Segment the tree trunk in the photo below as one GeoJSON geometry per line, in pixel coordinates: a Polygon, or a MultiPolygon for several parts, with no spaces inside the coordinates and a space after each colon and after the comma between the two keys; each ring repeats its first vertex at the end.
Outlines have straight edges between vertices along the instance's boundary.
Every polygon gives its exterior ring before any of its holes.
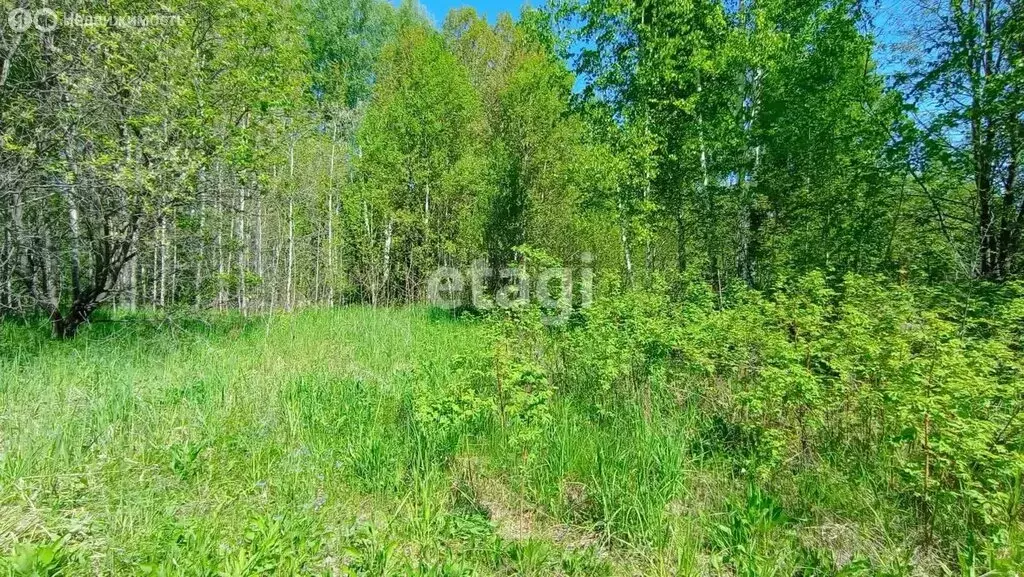
{"type": "MultiPolygon", "coordinates": [[[[335,282],[334,275],[334,246],[333,223],[334,218],[333,195],[333,187],[328,191],[328,214],[327,227],[328,227],[326,275],[327,283],[327,302],[329,306],[334,306],[334,286],[335,282]]],[[[333,157],[332,159],[332,174],[333,172],[333,157]]]]}
{"type": "Polygon", "coordinates": [[[258,310],[262,309],[265,305],[265,286],[263,258],[263,229],[262,206],[261,196],[257,193],[256,198],[256,273],[260,282],[260,286],[256,292],[257,304],[256,306],[258,310]]]}
{"type": "MultiPolygon", "coordinates": [[[[13,261],[13,248],[11,238],[11,231],[5,226],[4,233],[3,256],[0,262],[0,276],[4,281],[3,292],[0,296],[0,306],[7,310],[14,310],[13,304],[12,275],[10,268],[13,261]]],[[[4,313],[0,313],[1,319],[4,313]]]]}
{"type": "Polygon", "coordinates": [[[205,210],[202,192],[200,192],[198,215],[198,222],[197,235],[199,240],[198,245],[198,253],[195,264],[194,283],[194,305],[197,309],[201,306],[203,273],[202,268],[205,257],[205,247],[206,239],[204,234],[205,214],[205,210]]]}
{"type": "Polygon", "coordinates": [[[334,303],[334,238],[333,229],[334,211],[333,200],[336,157],[337,134],[338,130],[336,121],[333,128],[332,143],[329,171],[329,181],[327,201],[327,260],[326,267],[327,289],[327,302],[331,307],[334,303]]]}
{"type": "Polygon", "coordinates": [[[286,311],[292,311],[295,300],[294,269],[294,201],[292,196],[295,188],[294,183],[295,155],[295,140],[293,137],[289,145],[289,188],[288,211],[288,250],[286,296],[286,311]]]}
{"type": "Polygon", "coordinates": [[[245,235],[245,186],[239,186],[239,209],[238,232],[239,251],[238,258],[239,289],[238,290],[238,306],[243,316],[247,316],[246,276],[247,272],[247,250],[248,246],[245,235]]]}
{"type": "Polygon", "coordinates": [[[74,180],[77,176],[73,153],[73,143],[69,135],[66,151],[66,159],[69,165],[71,174],[67,181],[62,189],[68,212],[68,221],[70,236],[70,262],[73,298],[78,299],[81,293],[81,267],[80,244],[80,231],[79,214],[76,197],[76,193],[74,180]]]}
{"type": "Polygon", "coordinates": [[[287,266],[286,289],[286,311],[293,311],[294,299],[294,281],[293,277],[294,271],[294,226],[293,201],[289,198],[288,205],[288,245],[287,266]]]}
{"type": "Polygon", "coordinates": [[[138,256],[139,250],[139,233],[136,229],[133,233],[131,244],[133,256],[132,255],[130,266],[131,275],[130,282],[129,304],[130,308],[133,312],[137,309],[138,303],[138,292],[137,288],[139,280],[139,260],[138,256]]]}
{"type": "Polygon", "coordinates": [[[168,259],[169,242],[168,235],[168,221],[166,213],[160,217],[160,244],[159,248],[160,254],[160,259],[159,263],[160,269],[159,302],[161,308],[166,307],[167,301],[166,297],[167,293],[168,259]]]}
{"type": "Polygon", "coordinates": [[[8,79],[12,60],[13,60],[22,42],[23,34],[19,33],[13,35],[13,38],[10,44],[10,48],[0,64],[0,88],[4,87],[8,79]]]}
{"type": "Polygon", "coordinates": [[[685,216],[683,210],[679,209],[676,214],[677,256],[677,270],[680,275],[684,275],[687,268],[687,262],[686,231],[685,216]]]}
{"type": "Polygon", "coordinates": [[[224,211],[222,202],[223,184],[223,175],[218,165],[218,175],[217,194],[215,202],[217,209],[217,215],[216,224],[217,228],[216,239],[216,247],[218,267],[218,273],[217,284],[218,288],[217,301],[217,306],[218,310],[223,310],[226,304],[227,296],[225,281],[225,262],[223,240],[223,231],[224,211]]]}
{"type": "Polygon", "coordinates": [[[393,230],[394,220],[390,219],[385,230],[385,238],[383,254],[383,271],[380,285],[385,304],[389,304],[388,285],[390,274],[390,266],[392,242],[393,238],[392,236],[393,230]]]}

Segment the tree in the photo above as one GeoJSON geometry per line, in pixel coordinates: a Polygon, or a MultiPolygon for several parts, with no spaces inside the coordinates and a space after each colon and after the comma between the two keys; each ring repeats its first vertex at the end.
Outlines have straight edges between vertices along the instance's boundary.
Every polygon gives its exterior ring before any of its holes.
{"type": "Polygon", "coordinates": [[[435,266],[457,262],[457,256],[465,257],[474,234],[471,225],[479,189],[483,180],[479,144],[482,127],[480,102],[464,68],[447,49],[441,36],[420,23],[403,25],[396,40],[384,49],[372,99],[358,137],[362,156],[360,160],[360,202],[365,224],[360,257],[368,272],[362,280],[373,304],[391,302],[394,279],[405,282],[397,293],[409,299],[421,292],[420,281],[435,266]]]}
{"type": "Polygon", "coordinates": [[[680,273],[699,265],[707,279],[721,289],[733,277],[753,286],[768,286],[784,272],[825,266],[850,270],[882,264],[859,256],[876,249],[885,234],[882,226],[866,228],[853,222],[876,222],[868,210],[891,206],[891,172],[883,157],[898,110],[896,101],[886,96],[871,59],[872,40],[857,27],[863,18],[855,3],[812,0],[789,2],[766,0],[739,3],[733,8],[714,1],[648,0],[640,2],[592,2],[570,8],[568,22],[578,22],[577,70],[589,81],[582,92],[593,108],[604,110],[627,160],[621,207],[624,222],[642,223],[622,230],[643,238],[646,270],[659,269],[656,255],[668,234],[674,236],[675,262],[680,273]],[[848,206],[833,217],[838,202],[848,206]]]}
{"type": "MultiPolygon", "coordinates": [[[[918,107],[920,162],[912,168],[924,184],[939,171],[952,173],[954,181],[944,190],[927,190],[929,196],[946,197],[957,190],[956,178],[973,189],[972,218],[974,253],[971,270],[977,277],[996,280],[1007,279],[1020,269],[1021,233],[1024,226],[1024,203],[1018,171],[1021,160],[1021,138],[1024,114],[1021,86],[1020,56],[1023,45],[1020,4],[995,0],[967,1],[956,0],[939,5],[921,6],[915,38],[925,56],[908,58],[907,69],[897,77],[918,107]]],[[[959,215],[948,215],[943,200],[935,201],[937,219],[962,220],[959,215]]]]}

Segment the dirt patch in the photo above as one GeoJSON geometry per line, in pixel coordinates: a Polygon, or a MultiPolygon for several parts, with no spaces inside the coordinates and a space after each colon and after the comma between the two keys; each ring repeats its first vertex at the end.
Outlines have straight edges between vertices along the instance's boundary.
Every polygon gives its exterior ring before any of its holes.
{"type": "MultiPolygon", "coordinates": [[[[456,498],[486,514],[494,525],[495,531],[502,539],[518,541],[535,540],[547,540],[569,550],[592,548],[603,557],[603,542],[600,535],[584,528],[559,522],[528,502],[501,481],[499,477],[489,473],[484,462],[475,458],[463,458],[458,461],[455,486],[456,498]]],[[[585,494],[585,487],[578,483],[566,483],[570,498],[574,495],[578,498],[585,494]]]]}

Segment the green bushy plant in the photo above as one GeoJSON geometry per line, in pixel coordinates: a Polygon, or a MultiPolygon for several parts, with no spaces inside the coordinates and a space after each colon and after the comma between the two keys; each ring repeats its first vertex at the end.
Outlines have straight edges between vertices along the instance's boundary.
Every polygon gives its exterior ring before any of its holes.
{"type": "Polygon", "coordinates": [[[1024,476],[1024,381],[1021,370],[1024,347],[1024,302],[1020,285],[917,288],[851,274],[836,280],[814,272],[762,293],[730,286],[716,302],[698,283],[671,292],[659,281],[631,288],[605,284],[601,298],[551,338],[558,343],[556,358],[548,362],[557,386],[600,421],[635,406],[646,420],[661,408],[695,407],[703,415],[705,447],[735,462],[738,472],[769,486],[777,477],[825,462],[841,471],[877,478],[883,493],[896,502],[923,528],[923,538],[951,552],[971,534],[995,541],[1021,523],[1021,480],[1024,476]]]}

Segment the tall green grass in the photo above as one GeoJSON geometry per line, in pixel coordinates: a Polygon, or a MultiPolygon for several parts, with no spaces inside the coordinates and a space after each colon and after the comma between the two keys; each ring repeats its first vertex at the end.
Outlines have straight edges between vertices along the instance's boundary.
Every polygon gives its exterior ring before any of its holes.
{"type": "Polygon", "coordinates": [[[915,550],[897,511],[875,497],[868,484],[852,482],[823,467],[761,488],[709,432],[715,426],[700,404],[665,385],[632,394],[593,395],[571,383],[542,336],[510,332],[509,324],[485,319],[455,318],[421,309],[382,310],[349,308],[261,318],[223,316],[201,319],[126,317],[95,324],[71,342],[50,341],[42,329],[8,323],[0,327],[0,571],[15,575],[512,575],[757,575],[908,574],[937,568],[915,550]]]}
{"type": "Polygon", "coordinates": [[[443,436],[423,430],[416,416],[417,399],[448,387],[450,378],[466,370],[466,359],[480,357],[490,341],[486,327],[414,309],[385,311],[356,308],[255,319],[224,317],[199,321],[129,318],[93,325],[72,342],[52,342],[32,327],[3,324],[0,379],[0,569],[13,574],[179,574],[183,575],[402,574],[436,575],[542,573],[582,566],[585,574],[605,564],[588,551],[572,551],[543,536],[501,536],[487,509],[465,500],[463,461],[479,443],[470,434],[486,437],[486,423],[443,436]]]}

